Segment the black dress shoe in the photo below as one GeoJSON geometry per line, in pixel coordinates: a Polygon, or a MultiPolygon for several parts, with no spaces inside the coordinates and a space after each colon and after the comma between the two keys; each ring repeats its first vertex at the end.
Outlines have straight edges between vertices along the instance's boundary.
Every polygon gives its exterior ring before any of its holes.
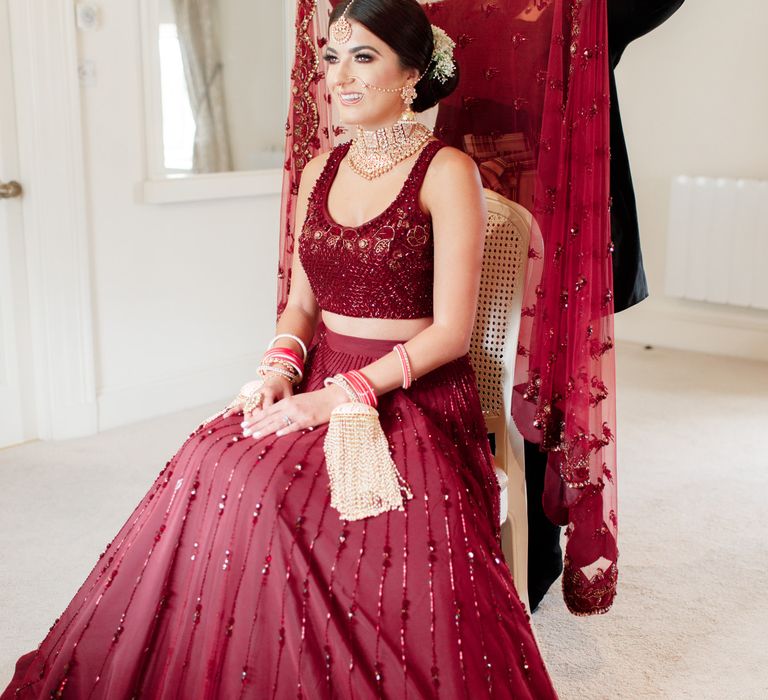
{"type": "Polygon", "coordinates": [[[532,566],[529,559],[529,572],[528,589],[529,601],[531,608],[531,612],[535,612],[548,590],[562,574],[563,566],[562,557],[548,562],[535,562],[532,566]]]}

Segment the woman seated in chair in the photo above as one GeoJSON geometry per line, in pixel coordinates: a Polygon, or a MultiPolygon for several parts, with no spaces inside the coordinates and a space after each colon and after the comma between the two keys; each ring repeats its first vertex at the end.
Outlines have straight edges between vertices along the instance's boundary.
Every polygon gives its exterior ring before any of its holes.
{"type": "Polygon", "coordinates": [[[259,370],[263,382],[249,382],[229,406],[194,431],[170,461],[38,649],[21,658],[5,698],[52,697],[66,687],[65,697],[368,698],[434,697],[556,698],[499,543],[499,490],[468,350],[476,305],[487,212],[478,170],[471,158],[437,139],[411,116],[432,106],[455,87],[458,77],[449,37],[430,24],[417,0],[345,0],[335,5],[325,52],[326,78],[345,123],[358,126],[353,139],[310,161],[303,170],[297,208],[298,254],[294,258],[290,298],[259,370]],[[377,500],[360,496],[378,486],[377,500]],[[358,470],[359,480],[350,480],[344,469],[358,470]]]}

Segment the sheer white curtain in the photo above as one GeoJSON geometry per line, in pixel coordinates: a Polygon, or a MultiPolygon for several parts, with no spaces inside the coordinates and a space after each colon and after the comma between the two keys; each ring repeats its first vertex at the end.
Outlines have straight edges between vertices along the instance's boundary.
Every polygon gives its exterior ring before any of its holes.
{"type": "Polygon", "coordinates": [[[193,161],[193,172],[217,172],[233,170],[223,83],[223,69],[215,19],[215,0],[172,0],[190,102],[196,126],[193,161]]]}

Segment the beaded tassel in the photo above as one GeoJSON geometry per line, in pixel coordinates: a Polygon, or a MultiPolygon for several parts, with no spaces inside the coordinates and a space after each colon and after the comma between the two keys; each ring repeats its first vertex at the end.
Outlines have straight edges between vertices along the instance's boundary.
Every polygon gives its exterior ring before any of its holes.
{"type": "Polygon", "coordinates": [[[404,499],[411,499],[413,495],[407,483],[402,479],[390,455],[388,441],[381,427],[376,409],[361,402],[350,402],[339,405],[332,411],[324,445],[324,449],[331,494],[331,505],[340,513],[340,518],[352,521],[376,515],[389,510],[404,510],[404,499]]]}

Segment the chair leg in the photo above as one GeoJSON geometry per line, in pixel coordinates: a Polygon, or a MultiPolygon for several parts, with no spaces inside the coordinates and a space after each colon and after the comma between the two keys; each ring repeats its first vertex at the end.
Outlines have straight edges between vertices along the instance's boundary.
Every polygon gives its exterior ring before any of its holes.
{"type": "Polygon", "coordinates": [[[520,548],[515,546],[515,526],[512,522],[512,517],[508,516],[501,528],[501,551],[504,552],[504,557],[509,565],[509,569],[515,582],[515,588],[527,612],[531,613],[531,607],[528,601],[528,589],[526,583],[527,575],[526,566],[520,567],[515,564],[523,557],[527,558],[527,552],[520,552],[520,548]]]}
{"type": "Polygon", "coordinates": [[[508,515],[501,532],[502,549],[510,567],[518,594],[530,613],[530,608],[528,596],[528,528],[527,505],[524,468],[516,459],[510,440],[507,438],[499,441],[500,461],[508,476],[507,492],[508,496],[508,515]]]}

